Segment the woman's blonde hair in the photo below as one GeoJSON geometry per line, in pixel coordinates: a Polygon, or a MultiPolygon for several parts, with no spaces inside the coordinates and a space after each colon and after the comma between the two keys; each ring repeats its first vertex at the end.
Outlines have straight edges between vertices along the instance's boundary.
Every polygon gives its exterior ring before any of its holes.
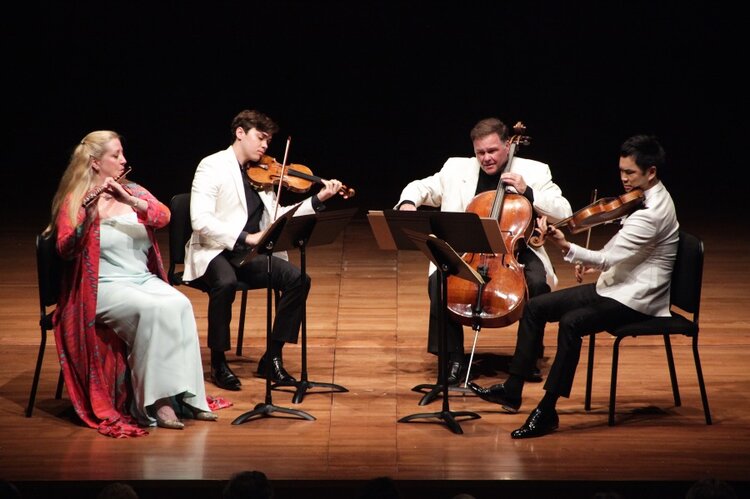
{"type": "Polygon", "coordinates": [[[107,149],[109,142],[115,139],[120,139],[120,135],[113,131],[105,130],[89,132],[76,146],[72,153],[67,167],[61,179],[56,193],[53,198],[51,212],[51,221],[45,230],[45,234],[49,233],[54,229],[59,212],[66,197],[70,194],[70,202],[68,206],[68,215],[73,226],[75,226],[79,209],[86,193],[94,186],[95,172],[90,166],[92,159],[102,159],[107,149]]]}

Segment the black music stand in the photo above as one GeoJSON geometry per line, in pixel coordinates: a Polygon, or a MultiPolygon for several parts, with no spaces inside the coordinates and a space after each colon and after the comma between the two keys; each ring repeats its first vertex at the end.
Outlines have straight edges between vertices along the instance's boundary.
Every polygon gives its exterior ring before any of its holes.
{"type": "MultiPolygon", "coordinates": [[[[439,273],[440,303],[440,309],[444,311],[447,307],[447,279],[450,274],[458,277],[480,285],[484,283],[483,278],[464,262],[460,256],[444,241],[432,235],[426,235],[405,229],[405,233],[436,266],[439,273]]],[[[442,410],[438,412],[413,414],[399,419],[399,422],[411,422],[418,419],[427,418],[437,418],[443,420],[452,432],[459,434],[464,433],[456,418],[465,417],[470,420],[480,418],[479,414],[469,411],[451,411],[449,405],[447,377],[447,340],[445,332],[444,316],[442,312],[438,319],[439,337],[438,360],[438,384],[443,395],[442,402],[442,410]]]]}
{"type": "MultiPolygon", "coordinates": [[[[258,255],[266,255],[267,259],[267,326],[266,351],[270,350],[270,345],[272,329],[272,309],[273,305],[272,288],[272,257],[274,251],[282,251],[275,244],[283,235],[286,226],[292,218],[299,205],[283,214],[270,226],[257,246],[242,260],[241,264],[250,260],[258,255]]],[[[270,378],[272,366],[270,360],[266,364],[266,379],[265,402],[256,404],[253,410],[243,413],[232,422],[234,426],[251,420],[270,415],[277,412],[296,416],[308,420],[316,420],[313,416],[301,410],[276,406],[272,403],[271,386],[270,378]]]]}
{"type": "MultiPolygon", "coordinates": [[[[384,249],[419,249],[436,265],[439,275],[441,310],[445,311],[447,307],[447,279],[450,274],[480,284],[485,284],[483,278],[460,257],[449,243],[433,233],[441,233],[445,239],[450,238],[462,252],[508,253],[496,219],[480,219],[476,213],[444,212],[403,212],[391,210],[387,212],[370,212],[368,218],[379,246],[384,249]],[[433,234],[427,235],[422,232],[426,227],[433,234]]],[[[438,385],[419,385],[412,390],[420,391],[422,387],[428,387],[432,390],[421,400],[420,406],[430,402],[441,393],[443,394],[443,408],[441,412],[416,414],[402,418],[398,422],[409,422],[413,420],[428,417],[437,417],[444,420],[454,433],[463,433],[454,416],[467,416],[472,420],[480,417],[473,412],[450,412],[447,394],[451,388],[447,384],[447,341],[444,322],[444,312],[438,315],[439,344],[438,349],[438,385]],[[431,396],[429,402],[424,401],[431,396]]]]}
{"type": "MultiPolygon", "coordinates": [[[[356,212],[357,208],[347,209],[294,217],[287,223],[281,238],[277,242],[277,251],[298,248],[300,253],[301,280],[306,277],[306,247],[324,245],[332,243],[346,226],[356,212]]],[[[293,403],[301,403],[308,389],[318,387],[330,389],[323,393],[338,392],[348,392],[348,388],[332,383],[308,381],[307,363],[306,318],[306,303],[303,309],[301,328],[301,378],[292,385],[287,384],[281,385],[275,384],[271,388],[291,386],[296,386],[296,392],[292,399],[293,403]]]]}
{"type": "MultiPolygon", "coordinates": [[[[505,242],[496,219],[492,218],[480,218],[476,213],[456,212],[408,211],[387,210],[383,212],[371,212],[371,224],[376,222],[381,213],[391,228],[392,243],[384,242],[383,249],[419,249],[403,230],[407,229],[424,234],[433,234],[447,242],[459,253],[508,253],[505,242]]],[[[437,399],[443,390],[439,382],[435,384],[418,384],[411,390],[424,394],[419,403],[420,406],[426,405],[437,399]]],[[[449,386],[449,391],[465,394],[472,393],[467,386],[471,364],[470,360],[465,382],[463,387],[449,386]]],[[[472,350],[472,360],[476,339],[476,334],[472,350]]]]}

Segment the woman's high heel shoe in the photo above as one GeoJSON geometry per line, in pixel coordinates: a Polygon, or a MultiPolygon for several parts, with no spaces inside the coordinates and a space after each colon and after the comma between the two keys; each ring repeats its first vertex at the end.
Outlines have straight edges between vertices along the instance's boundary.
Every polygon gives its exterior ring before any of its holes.
{"type": "Polygon", "coordinates": [[[218,414],[213,412],[203,411],[194,411],[194,417],[196,420],[207,421],[214,421],[218,420],[218,414]]]}
{"type": "Polygon", "coordinates": [[[183,409],[183,415],[187,412],[192,415],[193,419],[203,421],[214,421],[218,420],[218,415],[214,412],[208,411],[204,411],[196,408],[188,404],[181,400],[181,405],[183,409]]]}
{"type": "Polygon", "coordinates": [[[151,409],[152,416],[156,421],[158,427],[182,430],[185,426],[183,422],[179,420],[167,399],[161,399],[154,404],[151,409]]]}
{"type": "Polygon", "coordinates": [[[184,423],[177,419],[170,419],[164,420],[157,416],[156,418],[157,426],[164,428],[181,430],[185,427],[184,423]]]}

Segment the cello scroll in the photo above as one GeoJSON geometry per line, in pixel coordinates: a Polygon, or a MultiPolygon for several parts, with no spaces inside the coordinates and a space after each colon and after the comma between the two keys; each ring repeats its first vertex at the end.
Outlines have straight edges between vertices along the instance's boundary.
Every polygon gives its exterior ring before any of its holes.
{"type": "Polygon", "coordinates": [[[525,135],[527,129],[525,125],[519,120],[513,127],[514,135],[509,138],[508,143],[510,145],[517,144],[524,145],[530,145],[530,136],[525,135]]]}

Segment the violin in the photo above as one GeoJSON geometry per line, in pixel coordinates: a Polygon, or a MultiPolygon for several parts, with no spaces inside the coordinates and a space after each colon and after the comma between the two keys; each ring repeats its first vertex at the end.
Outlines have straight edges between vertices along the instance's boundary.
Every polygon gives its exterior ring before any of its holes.
{"type": "MultiPolygon", "coordinates": [[[[313,175],[311,170],[306,166],[299,164],[289,164],[285,166],[280,163],[274,158],[267,155],[262,156],[257,165],[251,165],[246,171],[251,183],[258,188],[271,188],[275,186],[281,185],[289,189],[290,191],[299,193],[306,192],[310,189],[313,183],[323,184],[323,179],[313,175]],[[286,170],[282,180],[281,176],[284,169],[286,170]]],[[[342,185],[338,193],[347,199],[355,196],[355,189],[342,185]]]]}
{"type": "MultiPolygon", "coordinates": [[[[629,192],[615,197],[602,198],[579,210],[571,216],[549,226],[549,230],[566,226],[571,234],[577,234],[598,225],[611,222],[624,217],[630,214],[641,207],[646,196],[641,189],[634,189],[629,192]]],[[[534,247],[540,247],[544,242],[546,234],[541,234],[530,237],[528,243],[534,247]]]]}

